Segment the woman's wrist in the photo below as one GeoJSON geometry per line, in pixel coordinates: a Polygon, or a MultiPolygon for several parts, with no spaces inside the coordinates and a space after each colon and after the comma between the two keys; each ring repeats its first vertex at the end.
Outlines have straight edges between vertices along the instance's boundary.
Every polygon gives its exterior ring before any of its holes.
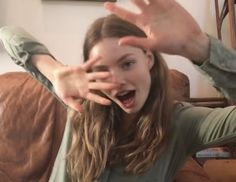
{"type": "Polygon", "coordinates": [[[184,56],[190,60],[195,64],[200,65],[206,60],[207,60],[209,56],[210,46],[210,38],[205,34],[203,33],[199,35],[194,37],[195,38],[190,41],[189,42],[186,47],[186,51],[183,56],[184,56]]]}
{"type": "Polygon", "coordinates": [[[54,81],[54,72],[59,68],[64,67],[64,65],[58,61],[55,60],[52,56],[48,55],[33,55],[31,59],[32,60],[32,64],[46,77],[53,83],[54,81]]]}

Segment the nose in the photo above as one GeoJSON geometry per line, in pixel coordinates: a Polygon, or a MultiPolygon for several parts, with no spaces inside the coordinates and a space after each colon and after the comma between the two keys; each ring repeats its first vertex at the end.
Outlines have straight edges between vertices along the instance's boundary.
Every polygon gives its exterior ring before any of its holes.
{"type": "Polygon", "coordinates": [[[115,96],[117,92],[123,88],[126,82],[125,79],[124,75],[118,71],[112,70],[110,70],[111,75],[109,79],[108,78],[109,82],[116,83],[118,87],[115,87],[117,88],[111,90],[110,93],[113,96],[115,96]]]}
{"type": "Polygon", "coordinates": [[[124,74],[123,74],[118,71],[114,70],[110,70],[111,76],[109,81],[111,81],[111,82],[119,84],[119,86],[121,86],[126,83],[125,82],[124,74]]]}

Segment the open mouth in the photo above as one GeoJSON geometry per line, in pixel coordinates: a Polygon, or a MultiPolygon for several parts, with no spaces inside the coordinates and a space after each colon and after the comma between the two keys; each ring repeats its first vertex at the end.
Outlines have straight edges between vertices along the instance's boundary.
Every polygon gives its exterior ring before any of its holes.
{"type": "Polygon", "coordinates": [[[117,94],[116,97],[122,104],[124,107],[129,108],[133,107],[135,99],[135,91],[133,90],[131,91],[124,91],[117,94]]]}

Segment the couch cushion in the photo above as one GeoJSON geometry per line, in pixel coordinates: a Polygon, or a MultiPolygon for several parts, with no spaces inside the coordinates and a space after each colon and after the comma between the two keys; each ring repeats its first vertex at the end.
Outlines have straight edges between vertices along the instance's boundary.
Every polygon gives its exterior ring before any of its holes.
{"type": "Polygon", "coordinates": [[[64,129],[66,118],[66,109],[53,97],[51,93],[29,75],[29,74],[22,72],[15,72],[0,75],[0,155],[0,179],[6,181],[47,181],[51,171],[60,144],[64,129]]]}

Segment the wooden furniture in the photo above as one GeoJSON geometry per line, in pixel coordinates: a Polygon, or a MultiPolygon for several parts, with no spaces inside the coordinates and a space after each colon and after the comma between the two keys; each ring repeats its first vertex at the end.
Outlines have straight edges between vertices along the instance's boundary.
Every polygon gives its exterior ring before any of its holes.
{"type": "MultiPolygon", "coordinates": [[[[228,15],[229,26],[229,30],[230,36],[231,47],[236,50],[236,25],[235,8],[236,0],[224,0],[222,8],[219,7],[219,0],[215,0],[216,19],[217,27],[217,31],[218,37],[221,41],[222,39],[222,31],[221,33],[222,27],[223,21],[224,21],[227,15],[228,15]]],[[[235,146],[236,144],[230,144],[229,147],[233,158],[236,158],[236,153],[235,146]]],[[[236,103],[235,101],[230,101],[229,99],[228,104],[229,105],[235,105],[236,103]]]]}
{"type": "Polygon", "coordinates": [[[236,2],[236,0],[224,0],[224,2],[223,6],[220,11],[219,4],[218,0],[215,0],[216,17],[217,29],[218,37],[221,41],[222,37],[221,33],[222,25],[224,20],[227,15],[229,16],[229,29],[230,35],[231,45],[233,49],[236,49],[236,25],[235,10],[234,6],[236,2]]]}
{"type": "Polygon", "coordinates": [[[219,107],[225,107],[229,105],[229,101],[224,97],[206,97],[204,98],[190,98],[186,100],[187,102],[191,103],[196,106],[201,106],[214,108],[219,107]]]}

